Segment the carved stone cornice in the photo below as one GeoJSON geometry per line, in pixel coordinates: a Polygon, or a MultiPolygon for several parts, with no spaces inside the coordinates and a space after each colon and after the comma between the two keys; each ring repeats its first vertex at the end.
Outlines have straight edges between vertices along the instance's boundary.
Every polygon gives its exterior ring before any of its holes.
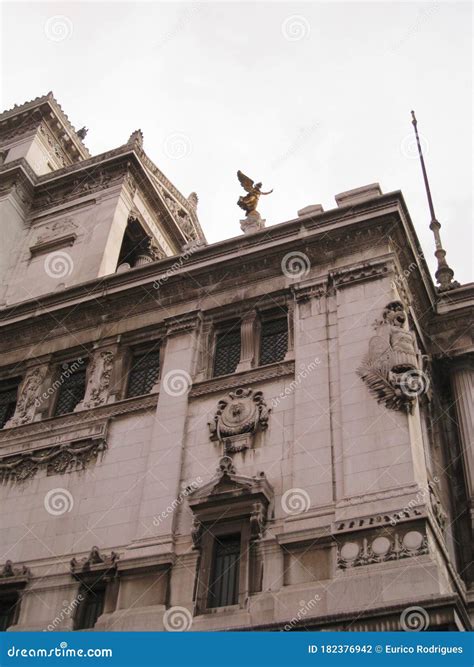
{"type": "Polygon", "coordinates": [[[36,443],[44,442],[45,446],[52,437],[61,442],[69,442],[74,438],[78,439],[90,437],[98,437],[105,433],[105,425],[110,418],[119,415],[138,411],[155,409],[158,398],[156,393],[150,395],[127,399],[89,410],[85,410],[58,417],[55,417],[10,429],[0,429],[0,454],[6,447],[10,448],[28,445],[33,437],[36,443]]]}
{"type": "Polygon", "coordinates": [[[48,475],[61,474],[75,470],[83,470],[108,448],[105,440],[101,438],[91,438],[83,441],[74,441],[64,444],[30,450],[17,454],[6,456],[0,458],[0,482],[7,482],[22,483],[34,477],[39,470],[46,469],[48,475]]]}
{"type": "Polygon", "coordinates": [[[294,377],[295,365],[294,361],[284,361],[225,377],[220,377],[207,380],[193,384],[188,396],[192,398],[211,393],[222,392],[226,390],[240,387],[242,385],[252,385],[276,378],[290,375],[294,377]]]}
{"type": "Polygon", "coordinates": [[[11,560],[7,560],[0,570],[0,586],[24,586],[31,577],[31,572],[29,568],[24,565],[15,566],[11,560]]]}
{"type": "Polygon", "coordinates": [[[115,572],[117,568],[117,562],[119,559],[119,555],[113,551],[109,554],[102,554],[97,546],[93,546],[88,556],[84,557],[79,562],[74,556],[70,562],[70,569],[72,574],[77,578],[82,579],[86,575],[92,574],[97,576],[106,574],[110,575],[111,571],[115,572]]]}
{"type": "Polygon", "coordinates": [[[332,531],[334,534],[345,533],[369,529],[376,527],[392,526],[396,524],[426,517],[427,513],[425,507],[421,505],[418,507],[408,507],[395,511],[391,511],[386,513],[376,514],[344,520],[336,521],[333,525],[332,531]]]}
{"type": "Polygon", "coordinates": [[[394,269],[393,262],[386,260],[375,260],[361,263],[342,269],[337,270],[331,273],[332,278],[335,286],[339,289],[351,284],[362,282],[376,278],[382,278],[390,274],[394,269]]]}
{"type": "Polygon", "coordinates": [[[165,319],[166,335],[168,337],[184,334],[191,333],[199,329],[202,323],[202,314],[199,310],[194,312],[186,313],[165,319]]]}
{"type": "Polygon", "coordinates": [[[291,287],[291,290],[297,303],[300,303],[308,301],[314,298],[320,298],[326,296],[328,293],[329,288],[327,278],[326,280],[310,284],[301,284],[291,287]]]}

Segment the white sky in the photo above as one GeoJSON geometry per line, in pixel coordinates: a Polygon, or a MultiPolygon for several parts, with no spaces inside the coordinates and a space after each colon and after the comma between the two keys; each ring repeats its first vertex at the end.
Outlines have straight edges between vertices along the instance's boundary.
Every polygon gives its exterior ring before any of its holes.
{"type": "Polygon", "coordinates": [[[385,2],[257,2],[170,3],[166,2],[14,2],[2,4],[2,109],[52,91],[76,128],[89,127],[86,142],[93,155],[121,145],[139,127],[144,131],[146,153],[183,193],[198,192],[200,221],[210,242],[240,234],[239,221],[243,212],[235,205],[241,190],[236,177],[237,168],[275,192],[258,206],[268,225],[294,218],[298,209],[320,202],[326,210],[335,207],[334,194],[377,181],[385,192],[402,189],[428,261],[433,270],[434,241],[428,228],[429,217],[418,160],[414,158],[410,109],[416,110],[438,218],[448,261],[461,283],[472,279],[472,8],[470,3],[436,2],[389,3],[385,2]]]}

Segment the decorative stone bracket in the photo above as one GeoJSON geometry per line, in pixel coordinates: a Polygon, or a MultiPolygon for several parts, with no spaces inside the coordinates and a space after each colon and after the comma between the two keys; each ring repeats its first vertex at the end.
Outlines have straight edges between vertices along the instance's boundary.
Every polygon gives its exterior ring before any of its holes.
{"type": "Polygon", "coordinates": [[[117,562],[119,559],[119,555],[113,551],[109,555],[102,554],[97,546],[93,546],[88,556],[78,561],[74,556],[70,562],[70,568],[71,572],[74,576],[79,577],[84,574],[93,573],[103,574],[106,572],[115,571],[117,567],[117,562]]]}
{"type": "Polygon", "coordinates": [[[22,565],[15,567],[11,560],[7,560],[0,572],[0,585],[5,584],[18,584],[25,583],[31,578],[31,572],[29,568],[24,565],[22,565]]]}
{"type": "Polygon", "coordinates": [[[88,370],[88,378],[84,398],[75,410],[95,408],[106,403],[109,395],[109,390],[113,368],[115,354],[109,350],[97,350],[94,355],[88,370]]]}
{"type": "Polygon", "coordinates": [[[417,396],[421,395],[427,391],[429,384],[428,376],[421,370],[421,356],[417,350],[415,336],[407,327],[407,316],[402,303],[398,301],[393,301],[386,305],[383,313],[382,320],[375,323],[377,334],[369,340],[369,350],[357,372],[379,403],[383,403],[389,409],[412,412],[417,396]]]}
{"type": "Polygon", "coordinates": [[[253,444],[253,438],[257,431],[262,431],[267,429],[270,410],[266,404],[261,391],[255,391],[249,388],[239,388],[229,393],[226,398],[218,401],[217,410],[213,419],[209,424],[211,440],[224,443],[225,453],[233,453],[250,448],[253,444]]]}

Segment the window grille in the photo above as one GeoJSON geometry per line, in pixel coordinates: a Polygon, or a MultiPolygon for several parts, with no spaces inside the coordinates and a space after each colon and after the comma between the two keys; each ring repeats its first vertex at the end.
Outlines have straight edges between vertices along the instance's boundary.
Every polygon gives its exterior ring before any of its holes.
{"type": "Polygon", "coordinates": [[[223,537],[216,538],[214,549],[214,556],[209,589],[209,594],[208,607],[218,607],[238,604],[239,588],[239,576],[241,544],[240,535],[232,535],[223,537]]]}
{"type": "Polygon", "coordinates": [[[217,334],[216,339],[214,362],[214,376],[219,376],[234,373],[240,360],[241,348],[240,324],[236,324],[233,329],[223,332],[217,334]]]}
{"type": "Polygon", "coordinates": [[[261,325],[260,360],[260,365],[264,365],[281,361],[285,358],[288,348],[288,327],[287,316],[274,319],[264,320],[261,325]]]}
{"type": "Polygon", "coordinates": [[[133,356],[129,377],[127,392],[127,397],[131,397],[148,394],[158,379],[160,368],[160,349],[133,356]]]}
{"type": "Polygon", "coordinates": [[[61,368],[61,373],[57,381],[61,384],[58,389],[58,397],[55,410],[55,416],[71,413],[78,404],[84,398],[86,383],[86,365],[78,360],[75,361],[63,364],[61,368]]]}
{"type": "Polygon", "coordinates": [[[3,428],[7,422],[14,414],[16,408],[19,380],[18,379],[3,383],[0,387],[0,428],[3,428]]]}

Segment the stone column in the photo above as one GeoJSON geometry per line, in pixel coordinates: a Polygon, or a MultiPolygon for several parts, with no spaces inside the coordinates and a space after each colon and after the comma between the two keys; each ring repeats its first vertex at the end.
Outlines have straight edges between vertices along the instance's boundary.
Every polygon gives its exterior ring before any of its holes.
{"type": "Polygon", "coordinates": [[[257,314],[255,310],[251,310],[242,317],[241,324],[241,354],[240,361],[236,369],[237,372],[250,370],[254,364],[256,344],[255,346],[256,334],[257,314]]]}
{"type": "Polygon", "coordinates": [[[176,502],[180,495],[180,485],[185,429],[188,410],[188,395],[195,369],[201,322],[200,313],[196,311],[189,314],[180,315],[165,322],[167,332],[163,366],[161,372],[160,388],[148,455],[147,472],[142,482],[141,501],[137,521],[137,531],[133,546],[136,550],[141,546],[151,554],[173,552],[173,534],[176,502]],[[153,520],[160,515],[160,521],[153,520]]]}
{"type": "Polygon", "coordinates": [[[462,463],[465,474],[467,491],[470,501],[471,520],[474,530],[474,430],[473,415],[474,377],[474,366],[471,360],[466,360],[464,363],[460,362],[455,363],[451,371],[450,377],[454,400],[457,420],[457,425],[462,454],[462,463]]]}

